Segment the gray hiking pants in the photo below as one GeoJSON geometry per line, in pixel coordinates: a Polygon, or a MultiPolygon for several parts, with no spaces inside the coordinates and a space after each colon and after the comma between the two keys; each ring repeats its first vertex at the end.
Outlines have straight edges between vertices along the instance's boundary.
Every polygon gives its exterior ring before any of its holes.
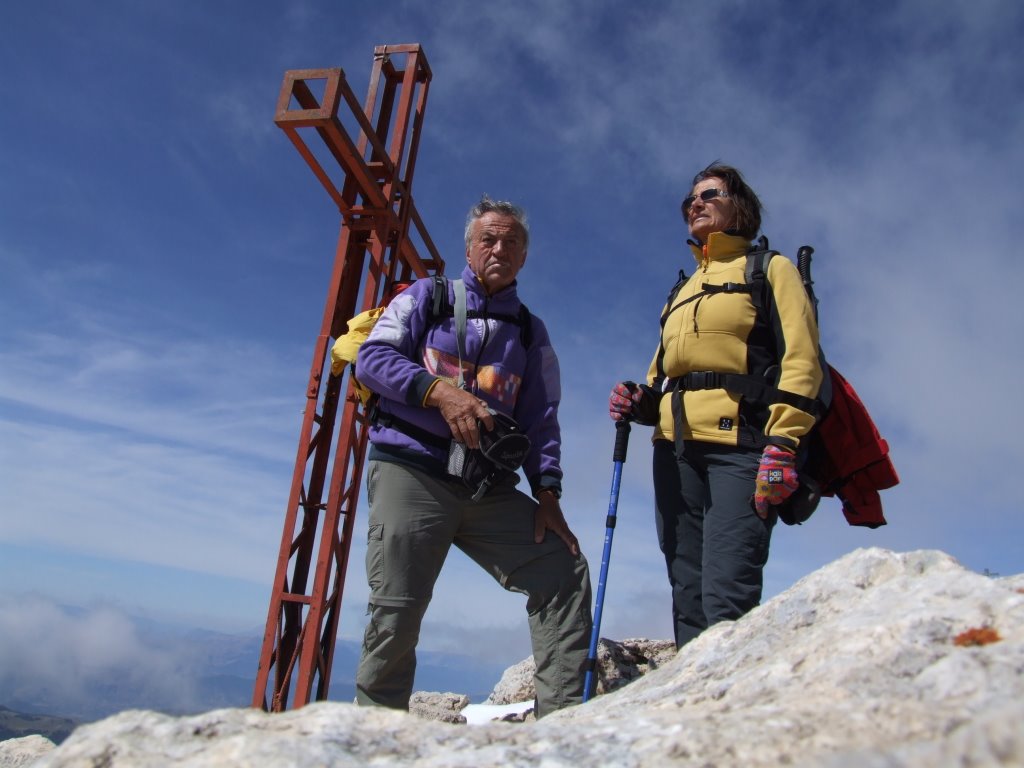
{"type": "Polygon", "coordinates": [[[778,516],[774,512],[764,521],[756,515],[750,504],[761,454],[760,450],[686,441],[682,456],[677,456],[672,441],[656,440],[654,444],[653,465],[657,531],[660,547],[665,557],[673,600],[673,615],[676,646],[680,647],[696,637],[706,628],[721,621],[738,619],[759,604],[762,594],[763,570],[768,558],[771,533],[778,516]]]}
{"type": "Polygon", "coordinates": [[[479,502],[471,501],[472,492],[457,481],[442,480],[418,469],[392,462],[370,461],[368,469],[369,532],[366,567],[370,592],[369,621],[366,627],[356,679],[356,702],[407,710],[413,688],[419,632],[438,575],[452,543],[469,556],[507,590],[525,594],[536,671],[537,717],[581,701],[592,624],[590,579],[586,558],[572,556],[564,542],[549,530],[541,544],[534,543],[534,499],[516,490],[512,481],[494,486],[479,502]]]}

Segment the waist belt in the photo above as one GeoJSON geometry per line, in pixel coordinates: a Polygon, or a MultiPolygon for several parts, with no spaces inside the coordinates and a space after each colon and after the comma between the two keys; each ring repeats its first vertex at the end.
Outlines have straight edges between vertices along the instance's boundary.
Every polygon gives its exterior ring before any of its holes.
{"type": "Polygon", "coordinates": [[[423,443],[444,450],[448,452],[452,439],[443,437],[391,414],[381,412],[378,406],[373,408],[370,417],[371,423],[384,427],[390,428],[403,433],[423,443]]]}
{"type": "Polygon", "coordinates": [[[393,415],[383,413],[377,408],[371,417],[376,424],[397,430],[423,443],[447,450],[448,456],[445,475],[459,479],[474,492],[472,501],[479,501],[492,486],[518,470],[530,450],[531,442],[512,418],[490,410],[495,426],[490,432],[484,429],[482,421],[478,421],[477,425],[480,432],[480,448],[470,449],[460,442],[442,437],[393,415]]]}
{"type": "Polygon", "coordinates": [[[823,406],[819,400],[783,390],[766,383],[763,379],[753,375],[707,371],[695,371],[668,380],[669,387],[681,391],[720,389],[766,404],[782,403],[787,404],[818,418],[823,414],[823,406]]]}

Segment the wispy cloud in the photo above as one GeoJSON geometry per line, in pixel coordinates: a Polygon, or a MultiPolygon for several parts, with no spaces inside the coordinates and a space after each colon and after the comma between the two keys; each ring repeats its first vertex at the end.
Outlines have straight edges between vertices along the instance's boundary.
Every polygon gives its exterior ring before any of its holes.
{"type": "Polygon", "coordinates": [[[12,596],[0,594],[0,630],[4,651],[0,656],[0,682],[5,692],[5,703],[11,706],[61,706],[54,714],[91,719],[105,713],[97,712],[97,706],[113,704],[124,707],[141,706],[170,711],[190,711],[198,705],[198,666],[186,648],[154,642],[154,638],[143,638],[125,614],[110,606],[96,606],[85,610],[72,612],[38,595],[12,596]]]}

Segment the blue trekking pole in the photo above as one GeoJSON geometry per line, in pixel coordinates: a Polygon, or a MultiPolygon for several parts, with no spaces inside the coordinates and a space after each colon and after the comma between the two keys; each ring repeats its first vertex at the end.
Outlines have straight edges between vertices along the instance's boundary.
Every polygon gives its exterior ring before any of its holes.
{"type": "Polygon", "coordinates": [[[606,521],[606,532],[596,599],[592,633],[587,661],[583,697],[583,702],[587,702],[593,696],[597,680],[596,671],[598,643],[611,548],[615,526],[622,466],[626,458],[630,427],[629,422],[624,419],[615,423],[616,435],[613,453],[613,472],[608,515],[606,521]]]}

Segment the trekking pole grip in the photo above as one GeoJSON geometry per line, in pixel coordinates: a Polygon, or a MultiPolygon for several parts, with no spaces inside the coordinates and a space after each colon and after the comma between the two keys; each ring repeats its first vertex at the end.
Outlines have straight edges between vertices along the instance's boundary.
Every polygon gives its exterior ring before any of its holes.
{"type": "Polygon", "coordinates": [[[627,420],[616,421],[616,435],[613,452],[613,461],[618,462],[625,462],[627,452],[629,436],[631,427],[627,420]]]}
{"type": "Polygon", "coordinates": [[[804,245],[799,248],[797,252],[797,264],[799,273],[805,285],[809,285],[813,284],[810,273],[812,256],[814,249],[808,245],[804,245]]]}

